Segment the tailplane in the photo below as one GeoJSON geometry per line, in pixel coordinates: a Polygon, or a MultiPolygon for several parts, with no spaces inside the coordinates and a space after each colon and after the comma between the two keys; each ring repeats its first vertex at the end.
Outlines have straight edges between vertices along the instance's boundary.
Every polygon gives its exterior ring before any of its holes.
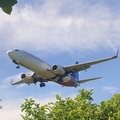
{"type": "Polygon", "coordinates": [[[82,80],[76,81],[80,84],[90,81],[95,80],[102,78],[103,77],[95,77],[97,78],[93,78],[82,80]]]}

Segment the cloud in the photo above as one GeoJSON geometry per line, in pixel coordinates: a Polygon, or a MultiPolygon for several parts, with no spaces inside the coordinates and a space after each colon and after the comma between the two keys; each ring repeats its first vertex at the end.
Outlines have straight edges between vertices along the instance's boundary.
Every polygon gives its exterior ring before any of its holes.
{"type": "Polygon", "coordinates": [[[21,112],[20,108],[20,104],[21,100],[15,99],[13,100],[15,101],[3,101],[1,102],[2,104],[3,109],[0,111],[1,113],[0,117],[2,118],[0,119],[7,120],[9,119],[14,120],[21,120],[20,112],[21,114],[20,110],[21,112]]]}
{"type": "Polygon", "coordinates": [[[108,86],[103,86],[102,89],[103,91],[107,91],[111,93],[115,93],[118,89],[119,88],[108,86]]]}
{"type": "Polygon", "coordinates": [[[72,1],[74,0],[63,2],[65,1],[56,1],[54,0],[50,1],[46,0],[43,4],[39,5],[38,3],[35,7],[31,5],[25,5],[24,7],[20,8],[15,7],[11,16],[7,16],[3,14],[2,15],[0,22],[0,29],[1,35],[0,40],[1,38],[2,44],[1,43],[0,46],[1,47],[6,50],[6,49],[17,48],[31,50],[31,48],[34,48],[34,50],[38,50],[42,53],[43,51],[48,53],[65,52],[77,51],[90,50],[94,50],[101,49],[101,47],[105,49],[111,48],[116,49],[119,45],[120,47],[120,40],[119,42],[120,36],[119,37],[120,32],[119,27],[120,25],[119,20],[120,22],[120,17],[113,17],[117,14],[116,12],[112,12],[108,7],[102,4],[97,3],[92,5],[84,3],[83,1],[79,2],[80,1],[72,1]],[[13,42],[8,42],[11,41],[13,42]]]}

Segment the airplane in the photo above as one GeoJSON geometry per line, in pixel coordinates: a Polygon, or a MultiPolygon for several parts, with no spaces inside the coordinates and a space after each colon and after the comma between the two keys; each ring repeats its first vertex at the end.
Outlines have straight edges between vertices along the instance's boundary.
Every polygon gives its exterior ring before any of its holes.
{"type": "Polygon", "coordinates": [[[96,80],[101,78],[103,77],[99,77],[82,80],[79,80],[79,71],[85,70],[85,71],[93,65],[100,63],[117,58],[119,50],[118,50],[116,55],[111,57],[101,59],[88,62],[82,63],[75,62],[77,63],[75,64],[66,66],[62,66],[55,64],[51,65],[37,57],[25,51],[16,49],[12,49],[12,50],[7,51],[8,56],[11,58],[12,62],[16,64],[17,65],[16,67],[17,69],[20,68],[20,65],[34,72],[32,75],[28,74],[22,74],[21,76],[21,80],[16,82],[11,81],[11,85],[15,85],[25,83],[29,85],[33,83],[35,84],[38,82],[40,82],[40,87],[45,87],[45,83],[48,82],[54,82],[59,84],[63,86],[74,87],[80,86],[80,84],[93,80],[96,80]]]}

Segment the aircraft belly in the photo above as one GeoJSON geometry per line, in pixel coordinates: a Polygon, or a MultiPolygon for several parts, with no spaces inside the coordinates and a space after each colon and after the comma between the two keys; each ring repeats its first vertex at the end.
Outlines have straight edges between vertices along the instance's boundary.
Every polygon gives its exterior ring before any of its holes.
{"type": "Polygon", "coordinates": [[[21,64],[21,65],[30,70],[34,72],[39,74],[42,78],[47,79],[49,79],[55,76],[55,74],[53,72],[49,71],[46,70],[48,69],[46,68],[51,67],[46,64],[39,61],[35,59],[36,60],[32,60],[28,59],[29,60],[25,60],[19,63],[21,64]]]}
{"type": "Polygon", "coordinates": [[[52,73],[45,70],[40,71],[42,72],[37,72],[35,73],[40,74],[38,75],[44,79],[49,79],[49,80],[54,77],[55,77],[55,74],[52,73]]]}
{"type": "Polygon", "coordinates": [[[32,64],[29,62],[25,63],[20,63],[22,66],[34,72],[41,72],[42,71],[42,67],[38,64],[36,64],[32,63],[32,64]]]}
{"type": "Polygon", "coordinates": [[[34,59],[22,58],[19,62],[21,63],[19,64],[27,68],[28,69],[29,69],[35,72],[39,70],[40,72],[42,67],[41,62],[39,62],[39,61],[34,59]]]}

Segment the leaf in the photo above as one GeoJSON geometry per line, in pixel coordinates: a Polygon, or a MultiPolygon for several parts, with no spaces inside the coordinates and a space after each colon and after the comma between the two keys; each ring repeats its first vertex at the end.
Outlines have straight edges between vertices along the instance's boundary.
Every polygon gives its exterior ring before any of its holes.
{"type": "Polygon", "coordinates": [[[56,100],[61,100],[61,98],[57,93],[56,98],[56,100]]]}
{"type": "Polygon", "coordinates": [[[12,11],[12,6],[16,4],[17,2],[17,0],[0,0],[0,6],[4,12],[10,15],[12,11]]]}
{"type": "Polygon", "coordinates": [[[11,7],[17,3],[17,0],[0,0],[0,7],[4,8],[9,7],[11,7]]]}
{"type": "Polygon", "coordinates": [[[6,13],[10,15],[12,11],[12,7],[3,7],[2,10],[6,13]]]}

